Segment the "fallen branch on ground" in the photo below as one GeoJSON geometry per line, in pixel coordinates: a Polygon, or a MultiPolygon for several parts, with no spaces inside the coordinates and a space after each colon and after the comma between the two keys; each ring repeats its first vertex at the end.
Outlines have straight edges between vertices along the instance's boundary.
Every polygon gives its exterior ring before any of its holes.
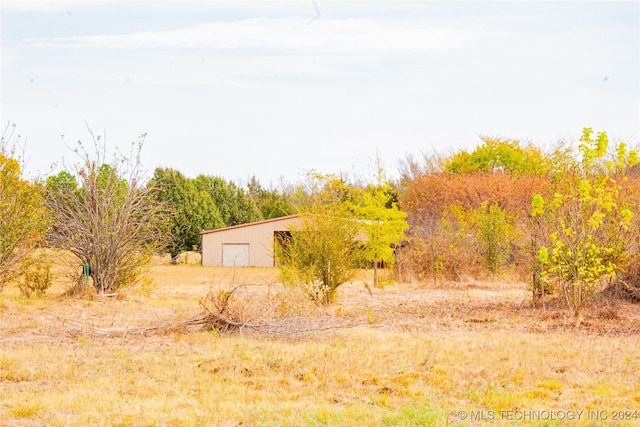
{"type": "Polygon", "coordinates": [[[77,335],[109,337],[115,337],[163,334],[179,332],[186,333],[205,331],[214,331],[222,335],[237,333],[243,336],[247,335],[301,339],[326,331],[364,327],[374,328],[385,327],[384,325],[374,325],[367,321],[355,322],[351,319],[340,318],[333,315],[283,315],[277,311],[277,302],[270,292],[261,293],[250,292],[251,288],[256,288],[262,285],[239,285],[229,290],[210,291],[200,302],[202,313],[191,319],[148,327],[118,327],[102,328],[72,319],[59,319],[64,322],[73,324],[72,334],[77,335]],[[241,291],[247,293],[240,295],[241,291]]]}

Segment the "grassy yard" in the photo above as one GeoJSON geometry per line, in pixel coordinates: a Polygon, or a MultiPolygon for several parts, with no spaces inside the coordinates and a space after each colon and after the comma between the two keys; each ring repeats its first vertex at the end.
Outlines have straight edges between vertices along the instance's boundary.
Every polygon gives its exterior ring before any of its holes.
{"type": "Polygon", "coordinates": [[[336,302],[329,308],[299,310],[281,291],[275,269],[228,269],[186,265],[157,265],[150,270],[151,280],[120,293],[119,297],[85,299],[61,297],[63,289],[55,286],[44,297],[27,299],[11,286],[0,295],[0,426],[56,426],[114,425],[129,426],[264,426],[563,425],[640,425],[640,310],[637,305],[593,306],[578,320],[560,306],[550,304],[546,310],[531,308],[525,283],[400,284],[377,289],[363,286],[370,273],[363,272],[359,281],[342,286],[336,302]],[[233,301],[239,314],[245,307],[254,320],[264,313],[280,313],[278,335],[249,328],[223,333],[216,329],[182,327],[202,313],[201,301],[211,290],[230,289],[238,284],[251,285],[233,301]],[[263,306],[270,301],[275,311],[263,306]]]}

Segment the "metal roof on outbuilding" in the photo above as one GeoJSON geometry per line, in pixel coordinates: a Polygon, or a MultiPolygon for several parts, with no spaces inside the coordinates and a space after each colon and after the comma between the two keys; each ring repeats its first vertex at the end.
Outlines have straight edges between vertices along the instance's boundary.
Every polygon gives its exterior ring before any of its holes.
{"type": "Polygon", "coordinates": [[[202,231],[201,234],[202,235],[213,233],[224,232],[235,229],[250,227],[258,226],[269,223],[276,222],[287,222],[292,219],[297,218],[301,215],[295,214],[281,217],[267,219],[249,223],[215,229],[202,231]]]}

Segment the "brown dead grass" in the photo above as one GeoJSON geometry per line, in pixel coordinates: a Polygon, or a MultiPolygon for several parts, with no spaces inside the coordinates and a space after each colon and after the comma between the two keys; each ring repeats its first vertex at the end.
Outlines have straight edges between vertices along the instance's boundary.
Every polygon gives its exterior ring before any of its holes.
{"type": "MultiPolygon", "coordinates": [[[[577,320],[558,303],[549,303],[546,310],[529,308],[526,286],[518,283],[406,284],[367,289],[371,272],[362,273],[358,281],[342,286],[334,306],[315,309],[281,289],[276,269],[238,269],[158,264],[151,269],[152,281],[146,281],[111,298],[63,298],[64,287],[56,286],[42,298],[28,300],[10,286],[0,297],[0,426],[63,425],[165,425],[170,426],[215,425],[482,425],[486,423],[462,419],[472,411],[528,410],[601,411],[640,410],[640,311],[636,304],[594,305],[577,320]],[[257,308],[246,301],[280,301],[278,296],[286,294],[288,303],[277,307],[281,317],[317,327],[315,333],[277,338],[268,334],[221,334],[217,331],[171,327],[201,314],[200,302],[204,295],[241,284],[248,285],[235,303],[256,312],[257,308]]],[[[640,419],[631,418],[616,423],[588,420],[585,412],[577,425],[639,425],[640,419]]],[[[539,421],[532,425],[564,425],[567,421],[539,421]]],[[[498,418],[490,425],[513,425],[512,421],[498,418]]],[[[266,322],[274,310],[263,310],[266,322]]]]}

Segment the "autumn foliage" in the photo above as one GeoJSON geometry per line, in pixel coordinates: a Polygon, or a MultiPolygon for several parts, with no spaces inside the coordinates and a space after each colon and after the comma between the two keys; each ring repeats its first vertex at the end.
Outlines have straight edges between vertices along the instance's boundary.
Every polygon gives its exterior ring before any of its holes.
{"type": "Polygon", "coordinates": [[[23,177],[21,165],[12,153],[11,138],[12,129],[8,127],[4,132],[0,141],[0,291],[6,282],[13,280],[27,272],[34,265],[33,250],[42,244],[48,221],[41,188],[33,184],[23,177]]]}
{"type": "Polygon", "coordinates": [[[515,175],[500,171],[484,171],[465,174],[455,174],[444,171],[424,175],[409,183],[400,201],[402,209],[406,211],[411,228],[412,246],[405,252],[416,276],[423,279],[436,279],[441,278],[457,280],[463,275],[481,276],[483,272],[500,270],[512,256],[519,254],[519,262],[524,256],[523,249],[528,216],[533,195],[537,193],[546,194],[551,178],[545,175],[515,175]],[[495,215],[503,215],[507,226],[502,232],[507,234],[500,237],[510,242],[501,244],[501,253],[494,254],[504,259],[500,266],[494,264],[488,270],[482,267],[483,260],[478,255],[481,236],[488,231],[482,229],[482,213],[492,209],[495,215]],[[424,264],[425,258],[433,260],[424,264]]]}
{"type": "Polygon", "coordinates": [[[634,248],[630,247],[634,236],[634,209],[638,207],[630,198],[621,196],[621,186],[618,181],[625,181],[624,170],[638,165],[637,151],[627,149],[625,144],[619,144],[615,149],[615,155],[611,160],[606,159],[609,142],[606,133],[601,132],[593,139],[593,130],[586,128],[579,144],[580,159],[569,165],[562,175],[563,180],[556,180],[552,185],[552,194],[546,199],[538,195],[534,198],[532,216],[542,216],[549,230],[549,242],[539,249],[538,259],[543,266],[543,274],[558,283],[568,307],[578,314],[590,297],[621,273],[633,266],[634,248]],[[621,176],[617,180],[614,175],[621,176]]]}
{"type": "Polygon", "coordinates": [[[544,302],[544,295],[556,290],[576,313],[598,291],[611,284],[619,284],[630,294],[638,296],[640,270],[638,266],[639,190],[638,152],[621,143],[610,147],[606,133],[602,132],[593,137],[593,130],[586,128],[575,153],[563,146],[544,153],[529,145],[520,145],[517,141],[483,138],[483,144],[471,153],[463,151],[431,163],[428,171],[407,181],[400,202],[401,208],[407,212],[410,225],[409,243],[401,255],[404,274],[424,281],[459,280],[464,277],[482,278],[511,273],[531,282],[534,303],[544,302]]]}

